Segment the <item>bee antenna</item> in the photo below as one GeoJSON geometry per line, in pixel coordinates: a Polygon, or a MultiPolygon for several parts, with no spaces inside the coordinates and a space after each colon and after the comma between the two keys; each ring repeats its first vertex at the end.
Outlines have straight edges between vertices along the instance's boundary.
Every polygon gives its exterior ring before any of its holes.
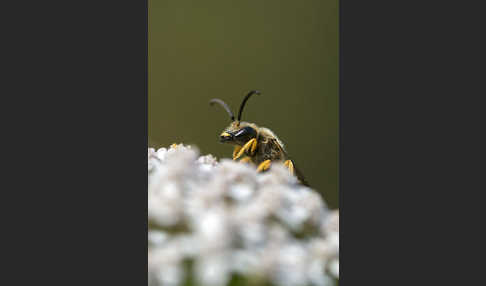
{"type": "Polygon", "coordinates": [[[231,120],[234,121],[235,119],[234,115],[227,104],[223,101],[220,99],[215,98],[210,100],[209,103],[211,106],[217,103],[223,107],[227,112],[230,116],[231,120]]]}
{"type": "Polygon", "coordinates": [[[240,107],[238,115],[238,121],[242,120],[241,119],[242,112],[245,105],[248,99],[254,94],[261,94],[261,92],[257,90],[253,90],[249,92],[243,100],[240,107]]]}

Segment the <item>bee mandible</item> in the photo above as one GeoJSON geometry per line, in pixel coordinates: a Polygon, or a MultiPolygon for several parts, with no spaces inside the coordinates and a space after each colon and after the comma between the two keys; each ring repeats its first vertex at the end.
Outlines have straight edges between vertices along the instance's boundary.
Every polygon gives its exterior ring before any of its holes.
{"type": "Polygon", "coordinates": [[[288,169],[291,174],[296,176],[302,184],[308,186],[307,182],[300,171],[289,157],[285,149],[282,141],[269,129],[264,127],[260,127],[253,123],[241,121],[242,112],[247,101],[253,94],[262,94],[257,90],[252,90],[246,95],[241,104],[236,121],[235,116],[227,104],[220,99],[214,99],[210,100],[210,105],[218,104],[222,106],[230,116],[231,122],[229,126],[220,134],[220,142],[235,145],[233,153],[233,160],[243,162],[250,162],[258,166],[256,171],[261,172],[269,169],[272,162],[282,162],[288,169]]]}

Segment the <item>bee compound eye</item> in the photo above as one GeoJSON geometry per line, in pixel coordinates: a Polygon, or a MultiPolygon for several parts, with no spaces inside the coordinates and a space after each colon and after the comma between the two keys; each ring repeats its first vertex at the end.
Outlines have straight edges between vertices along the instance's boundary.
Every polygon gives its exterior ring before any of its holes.
{"type": "Polygon", "coordinates": [[[236,137],[234,138],[252,138],[256,136],[256,134],[255,130],[251,127],[247,126],[248,127],[245,127],[236,132],[234,136],[236,137]]]}
{"type": "Polygon", "coordinates": [[[243,129],[239,130],[236,134],[235,132],[235,137],[240,137],[246,134],[247,132],[247,130],[246,129],[243,129]]]}

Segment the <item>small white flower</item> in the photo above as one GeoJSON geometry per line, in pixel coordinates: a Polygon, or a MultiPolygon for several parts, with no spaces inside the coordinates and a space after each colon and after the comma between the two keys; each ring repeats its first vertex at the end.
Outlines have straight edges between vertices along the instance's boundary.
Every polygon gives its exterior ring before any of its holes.
{"type": "Polygon", "coordinates": [[[156,151],[156,155],[160,160],[164,161],[167,154],[167,149],[165,148],[160,148],[156,151]]]}
{"type": "Polygon", "coordinates": [[[148,241],[149,245],[160,245],[167,241],[169,237],[169,236],[166,232],[154,230],[150,230],[152,231],[148,231],[148,241]]]}
{"type": "Polygon", "coordinates": [[[258,267],[260,263],[260,258],[256,252],[257,251],[233,250],[231,258],[231,268],[237,273],[241,275],[247,275],[258,271],[258,267]]]}
{"type": "Polygon", "coordinates": [[[338,259],[334,259],[329,262],[329,270],[332,275],[336,278],[339,278],[339,263],[338,259]]]}
{"type": "Polygon", "coordinates": [[[333,286],[333,279],[329,276],[339,278],[339,217],[337,211],[330,212],[319,194],[311,189],[300,185],[282,164],[274,163],[268,172],[257,173],[255,167],[249,164],[242,164],[226,158],[218,162],[212,155],[200,156],[197,148],[180,144],[168,148],[148,149],[148,211],[149,229],[148,270],[149,286],[182,285],[188,274],[197,279],[199,285],[227,285],[232,275],[237,273],[249,277],[258,277],[279,286],[306,285],[333,286]],[[193,261],[192,273],[186,273],[185,261],[193,261]]]}
{"type": "Polygon", "coordinates": [[[230,269],[227,260],[226,254],[212,254],[199,258],[196,262],[196,275],[197,279],[201,285],[212,286],[221,286],[226,285],[229,280],[230,276],[230,269]]]}

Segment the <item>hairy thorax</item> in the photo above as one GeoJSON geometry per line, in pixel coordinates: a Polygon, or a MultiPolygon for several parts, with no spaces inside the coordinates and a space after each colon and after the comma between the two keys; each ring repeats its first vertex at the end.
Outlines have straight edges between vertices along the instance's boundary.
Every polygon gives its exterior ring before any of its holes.
{"type": "MultiPolygon", "coordinates": [[[[252,162],[257,165],[266,160],[278,161],[285,160],[287,156],[282,141],[269,129],[264,127],[260,127],[253,123],[245,122],[232,122],[225,131],[234,132],[240,129],[248,126],[251,127],[257,131],[256,139],[257,141],[257,148],[255,153],[253,156],[249,156],[252,162]]],[[[241,147],[246,143],[243,142],[233,143],[241,147]]]]}

